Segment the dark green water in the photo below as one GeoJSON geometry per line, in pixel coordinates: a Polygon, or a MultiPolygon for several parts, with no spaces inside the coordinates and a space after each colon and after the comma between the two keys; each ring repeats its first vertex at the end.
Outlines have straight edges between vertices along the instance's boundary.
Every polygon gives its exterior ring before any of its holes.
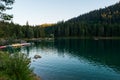
{"type": "Polygon", "coordinates": [[[34,72],[42,78],[42,80],[120,80],[120,40],[96,40],[98,41],[92,40],[88,40],[70,39],[65,39],[63,40],[56,40],[53,42],[46,42],[36,43],[32,46],[28,47],[23,47],[21,51],[22,52],[29,54],[29,55],[32,59],[31,67],[34,68],[34,72]],[[35,54],[38,54],[42,56],[42,58],[37,60],[33,59],[33,58],[35,54]]]}

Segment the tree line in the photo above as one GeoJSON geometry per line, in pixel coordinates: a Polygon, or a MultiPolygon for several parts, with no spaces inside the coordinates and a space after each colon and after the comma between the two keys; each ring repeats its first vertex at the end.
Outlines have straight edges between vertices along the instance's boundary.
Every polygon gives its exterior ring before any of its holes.
{"type": "Polygon", "coordinates": [[[119,2],[114,5],[112,5],[108,7],[102,8],[104,9],[95,10],[85,14],[79,16],[71,19],[67,21],[62,21],[56,24],[58,25],[55,26],[54,33],[55,37],[119,37],[120,35],[120,2],[119,2]]]}
{"type": "Polygon", "coordinates": [[[29,38],[37,38],[52,37],[56,38],[61,37],[119,37],[120,35],[120,2],[117,3],[108,7],[106,7],[102,9],[95,10],[85,14],[79,16],[71,19],[67,21],[61,21],[55,24],[46,24],[34,26],[31,26],[27,23],[26,25],[22,26],[18,24],[14,24],[13,22],[9,23],[1,20],[0,23],[0,38],[12,38],[16,39],[29,38]]]}
{"type": "Polygon", "coordinates": [[[45,37],[44,28],[45,27],[35,26],[26,25],[20,26],[22,25],[12,23],[4,22],[0,22],[0,38],[11,38],[15,39],[30,38],[36,38],[45,37]]]}

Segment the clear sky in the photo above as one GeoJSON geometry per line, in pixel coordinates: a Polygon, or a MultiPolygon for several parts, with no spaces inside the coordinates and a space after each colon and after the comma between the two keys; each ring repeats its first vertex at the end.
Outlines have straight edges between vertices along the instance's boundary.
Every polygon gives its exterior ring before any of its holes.
{"type": "Polygon", "coordinates": [[[37,25],[45,23],[55,23],[62,20],[67,20],[74,17],[78,16],[82,14],[90,11],[96,9],[103,8],[110,5],[114,4],[120,0],[15,0],[15,2],[13,6],[13,9],[12,10],[7,12],[8,13],[13,14],[14,16],[13,20],[14,22],[22,25],[26,24],[26,20],[27,22],[28,20],[29,24],[33,25],[37,25]]]}

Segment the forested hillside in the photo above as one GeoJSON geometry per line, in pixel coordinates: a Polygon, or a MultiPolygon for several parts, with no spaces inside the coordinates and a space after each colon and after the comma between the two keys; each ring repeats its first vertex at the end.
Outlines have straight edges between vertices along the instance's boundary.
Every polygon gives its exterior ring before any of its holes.
{"type": "Polygon", "coordinates": [[[14,24],[13,22],[9,23],[8,22],[0,21],[0,38],[11,38],[15,39],[30,38],[53,37],[53,34],[55,38],[60,37],[120,37],[120,2],[114,5],[101,9],[95,10],[85,14],[79,16],[71,19],[67,21],[62,21],[55,24],[45,24],[37,26],[31,26],[27,24],[23,26],[22,26],[18,24],[14,24]]]}
{"type": "Polygon", "coordinates": [[[114,5],[107,7],[103,9],[101,9],[95,10],[85,14],[79,16],[71,19],[67,21],[58,23],[55,28],[55,37],[119,37],[120,35],[120,2],[114,5]]]}

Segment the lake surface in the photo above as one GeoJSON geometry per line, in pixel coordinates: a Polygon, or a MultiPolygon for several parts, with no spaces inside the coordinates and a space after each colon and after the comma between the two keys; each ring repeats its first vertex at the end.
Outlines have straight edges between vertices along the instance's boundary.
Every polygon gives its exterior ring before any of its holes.
{"type": "Polygon", "coordinates": [[[42,78],[42,80],[120,80],[120,40],[88,40],[70,39],[62,39],[60,40],[56,40],[53,42],[44,42],[34,43],[34,45],[27,47],[23,47],[21,50],[21,52],[23,52],[27,54],[32,58],[31,67],[32,69],[33,67],[34,72],[42,78]],[[34,59],[33,57],[37,54],[38,54],[42,56],[42,58],[38,59],[34,59]]]}

